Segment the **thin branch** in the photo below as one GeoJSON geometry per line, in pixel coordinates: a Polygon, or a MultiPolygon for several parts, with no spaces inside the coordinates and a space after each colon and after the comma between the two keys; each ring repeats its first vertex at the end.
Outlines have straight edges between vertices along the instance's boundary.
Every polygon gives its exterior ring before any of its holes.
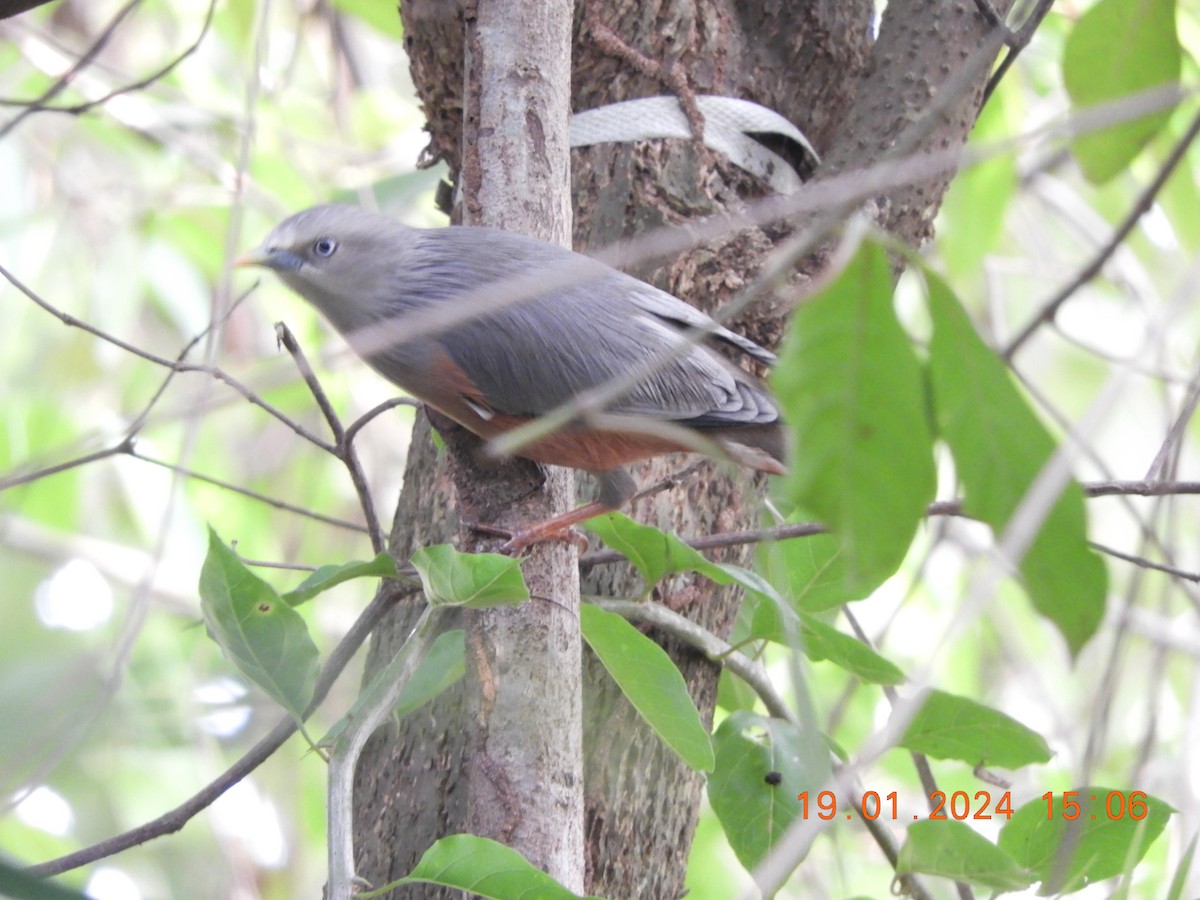
{"type": "Polygon", "coordinates": [[[660,604],[587,595],[586,600],[598,607],[617,614],[630,621],[654,626],[705,654],[709,660],[727,668],[747,683],[761,700],[771,716],[796,724],[795,714],[775,689],[770,677],[762,665],[735,649],[728,643],[684,616],[660,604]]]}
{"type": "MultiPolygon", "coordinates": [[[[186,59],[195,53],[209,32],[215,13],[218,0],[210,0],[200,32],[192,43],[167,63],[154,72],[134,82],[112,90],[96,99],[68,106],[48,106],[43,102],[61,91],[86,62],[90,62],[89,57],[82,58],[60,81],[61,85],[50,95],[32,103],[9,123],[0,129],[0,139],[25,118],[35,112],[41,111],[80,115],[106,103],[118,96],[146,88],[167,75],[186,59]]],[[[134,0],[118,15],[123,16],[128,8],[140,4],[141,0],[134,0]]]]}
{"type": "Polygon", "coordinates": [[[1135,480],[1137,481],[1117,481],[1089,482],[1081,484],[1085,493],[1088,497],[1114,496],[1163,496],[1200,494],[1200,482],[1182,481],[1135,480]]]}
{"type": "Polygon", "coordinates": [[[1036,7],[1014,33],[1000,18],[988,0],[976,0],[977,7],[994,25],[1005,28],[1005,41],[1008,51],[991,76],[985,89],[980,109],[984,107],[1021,52],[1027,47],[1036,31],[1053,5],[1054,0],[1038,0],[1036,7]]]}
{"type": "Polygon", "coordinates": [[[397,397],[383,402],[372,408],[346,427],[343,439],[347,444],[352,443],[360,430],[383,413],[400,406],[408,406],[418,410],[423,406],[421,402],[409,397],[397,397]]]}
{"type": "Polygon", "coordinates": [[[328,885],[326,895],[331,898],[351,898],[354,893],[355,874],[353,844],[353,814],[354,774],[367,741],[394,710],[402,692],[409,684],[438,636],[444,612],[427,604],[410,633],[388,664],[380,669],[343,720],[345,726],[337,737],[330,755],[327,791],[327,823],[328,885]]]}
{"type": "Polygon", "coordinates": [[[1089,546],[1098,552],[1133,564],[1141,568],[1162,572],[1195,583],[1200,583],[1200,573],[1188,571],[1172,566],[1154,562],[1146,558],[1126,553],[1094,541],[1089,541],[1089,546]]]}
{"type": "Polygon", "coordinates": [[[1180,455],[1183,449],[1188,426],[1195,414],[1197,407],[1200,403],[1200,372],[1195,372],[1189,381],[1186,395],[1157,454],[1147,470],[1147,479],[1161,480],[1173,477],[1178,471],[1180,455]]]}
{"type": "Polygon", "coordinates": [[[146,88],[169,74],[185,60],[195,53],[204,40],[211,27],[218,0],[210,0],[201,29],[194,41],[174,58],[154,72],[136,81],[111,91],[107,95],[88,102],[62,108],[50,107],[47,111],[55,111],[75,115],[79,115],[107,102],[118,96],[146,88]]]}
{"type": "MultiPolygon", "coordinates": [[[[721,533],[693,538],[680,538],[684,543],[697,550],[705,550],[806,537],[828,532],[827,526],[817,522],[787,524],[770,528],[721,533]]],[[[625,561],[627,557],[615,551],[607,550],[588,553],[580,557],[580,567],[585,571],[596,566],[625,561]]]]}
{"type": "Polygon", "coordinates": [[[114,15],[92,44],[68,71],[62,74],[38,99],[30,101],[3,101],[2,105],[20,105],[24,107],[16,116],[0,128],[0,139],[4,138],[25,119],[37,111],[48,108],[44,104],[66,89],[78,73],[92,62],[109,42],[119,25],[141,4],[142,0],[131,0],[114,15]]]}
{"type": "MultiPolygon", "coordinates": [[[[1126,495],[1126,491],[1115,491],[1112,495],[1117,497],[1136,525],[1145,542],[1149,543],[1170,562],[1172,553],[1169,547],[1158,536],[1147,517],[1143,516],[1126,495]]],[[[1036,385],[1023,376],[1019,369],[1013,366],[1013,373],[1040,408],[1057,426],[1069,433],[1072,428],[1071,422],[1044,394],[1036,385]]],[[[1113,485],[1132,487],[1135,496],[1141,493],[1152,494],[1149,490],[1141,491],[1137,488],[1153,488],[1158,482],[1102,482],[1092,487],[1113,485]]],[[[1090,462],[1106,475],[1109,469],[1093,448],[1084,444],[1079,447],[1090,462]]],[[[1188,582],[1182,582],[1180,586],[1184,595],[1196,610],[1200,613],[1200,596],[1190,589],[1188,582]]]]}
{"type": "Polygon", "coordinates": [[[27,286],[0,263],[0,274],[29,299],[45,311],[49,313],[66,326],[79,328],[89,334],[143,359],[165,368],[173,369],[176,365],[173,361],[149,352],[137,346],[124,341],[78,318],[55,307],[27,286]]]}
{"type": "Polygon", "coordinates": [[[689,82],[686,69],[676,60],[670,62],[652,59],[624,41],[621,36],[602,21],[598,12],[603,0],[590,0],[584,3],[585,31],[601,50],[616,59],[625,63],[644,76],[658,81],[674,92],[689,124],[693,137],[703,152],[708,153],[704,140],[705,119],[697,103],[695,91],[689,82]]]}
{"type": "Polygon", "coordinates": [[[130,438],[137,434],[145,424],[154,408],[165,394],[178,371],[175,367],[180,365],[196,347],[217,329],[224,326],[234,312],[252,293],[253,287],[244,292],[233,301],[223,315],[215,319],[211,319],[207,325],[187,342],[175,357],[174,365],[167,374],[140,414],[136,416],[128,428],[126,433],[130,438]]]}
{"type": "MultiPolygon", "coordinates": [[[[688,546],[701,551],[814,536],[828,532],[828,527],[818,521],[786,524],[767,528],[720,533],[679,539],[688,546]]],[[[1200,482],[1168,482],[1139,480],[1084,483],[1080,486],[1087,497],[1118,496],[1167,496],[1200,494],[1200,482]]],[[[582,569],[624,561],[626,557],[617,551],[606,550],[587,553],[579,558],[582,569]]],[[[958,499],[930,503],[925,511],[927,516],[971,516],[963,511],[963,503],[958,499]]],[[[1120,554],[1105,548],[1102,552],[1110,552],[1116,557],[1120,554]]],[[[1162,571],[1175,571],[1168,567],[1163,567],[1162,571]]],[[[652,490],[639,492],[639,497],[652,490]]]]}
{"type": "MultiPolygon", "coordinates": [[[[76,327],[139,358],[176,373],[197,373],[207,375],[231,388],[252,404],[259,407],[305,440],[331,453],[335,452],[333,445],[317,437],[257,395],[253,390],[215,366],[185,363],[154,354],[106,332],[101,329],[57,308],[28,287],[1,264],[0,274],[29,299],[68,327],[76,327]]],[[[195,339],[188,346],[194,345],[195,339]]]]}
{"type": "Polygon", "coordinates": [[[93,462],[132,452],[132,439],[126,438],[119,444],[60,463],[21,473],[0,477],[0,492],[64,472],[93,462]]]}
{"type": "Polygon", "coordinates": [[[1060,289],[1018,333],[1004,350],[1003,357],[1009,361],[1041,326],[1053,321],[1060,307],[1082,287],[1100,274],[1104,266],[1130,234],[1145,213],[1151,209],[1158,194],[1186,154],[1191,145],[1200,133],[1200,113],[1198,113],[1183,136],[1175,145],[1153,180],[1139,196],[1133,206],[1106,243],[1067,285],[1060,289]]]}
{"type": "MultiPolygon", "coordinates": [[[[176,832],[271,756],[297,729],[297,722],[289,716],[280,719],[268,734],[221,775],[180,805],[151,821],[85,848],[29,868],[30,873],[40,877],[56,875],[110,856],[158,837],[176,832]]],[[[419,586],[391,581],[383,584],[372,600],[331,653],[316,682],[313,698],[301,718],[306,721],[325,698],[333,684],[358,649],[383,617],[400,598],[419,591],[419,586]]]]}
{"type": "Polygon", "coordinates": [[[335,6],[328,2],[321,2],[319,12],[326,20],[329,28],[331,44],[337,62],[341,63],[348,77],[351,87],[355,90],[359,90],[367,83],[362,73],[362,66],[349,39],[345,23],[345,17],[335,6]]]}
{"type": "Polygon", "coordinates": [[[377,516],[365,474],[352,443],[348,440],[346,431],[296,339],[284,323],[280,322],[275,325],[278,340],[289,352],[335,437],[335,445],[332,452],[345,466],[359,499],[374,552],[378,554],[385,549],[385,537],[377,516]]]}
{"type": "MultiPolygon", "coordinates": [[[[197,480],[279,509],[339,528],[364,533],[368,530],[362,524],[325,515],[258,492],[196,471],[185,467],[141,454],[133,447],[126,451],[129,456],[141,461],[173,471],[187,478],[197,480]]],[[[0,481],[0,490],[5,486],[0,481]]]]}
{"type": "Polygon", "coordinates": [[[1005,46],[1011,48],[1016,45],[1016,38],[1014,34],[1009,28],[1003,16],[1002,17],[989,0],[975,0],[976,9],[987,21],[990,28],[998,30],[1002,33],[1005,46]]]}

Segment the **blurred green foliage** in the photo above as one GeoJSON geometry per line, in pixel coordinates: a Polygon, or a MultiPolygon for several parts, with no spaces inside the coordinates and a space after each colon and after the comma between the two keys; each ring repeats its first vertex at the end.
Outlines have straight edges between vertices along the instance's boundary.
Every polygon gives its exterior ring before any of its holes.
{"type": "MultiPolygon", "coordinates": [[[[280,714],[265,694],[241,679],[205,634],[196,587],[211,522],[247,558],[309,567],[374,557],[366,536],[189,476],[191,471],[356,525],[362,519],[343,467],[255,405],[200,371],[176,374],[60,319],[0,281],[0,567],[6,586],[0,645],[0,848],[21,864],[47,859],[153,818],[190,795],[244,752],[280,714]],[[70,466],[87,455],[113,451],[147,410],[133,449],[70,466]]],[[[0,264],[60,313],[156,356],[196,363],[216,365],[315,435],[328,433],[290,358],[276,348],[273,322],[284,319],[314,362],[334,406],[350,420],[393,394],[277,282],[229,272],[230,257],[253,244],[286,212],[331,199],[378,203],[415,225],[441,224],[430,197],[438,175],[412,168],[424,141],[392,4],[345,0],[316,7],[223,0],[197,50],[152,85],[113,97],[85,114],[32,113],[0,139],[0,264]]],[[[840,650],[804,670],[817,717],[831,746],[854,754],[890,714],[881,689],[854,676],[855,665],[887,684],[898,670],[1005,712],[1049,741],[1053,760],[1002,775],[1025,800],[1088,781],[1155,793],[1180,809],[1136,870],[1129,897],[1164,897],[1197,819],[1193,758],[1197,645],[1193,596],[1172,576],[1108,560],[1110,615],[1076,657],[1007,577],[983,614],[958,623],[967,587],[984,565],[993,537],[980,523],[933,517],[918,527],[896,572],[850,609],[879,652],[856,660],[840,650]]],[[[1052,13],[987,106],[971,143],[986,159],[955,179],[928,251],[988,344],[1002,348],[1106,241],[1185,133],[1197,107],[1191,95],[1132,130],[1108,129],[1073,145],[1057,127],[1069,111],[1147,84],[1195,85],[1200,34],[1195,6],[1135,0],[1103,0],[1052,13]],[[1146,26],[1115,37],[1104,17],[1146,26]]],[[[1121,387],[1080,440],[1079,478],[1196,477],[1196,427],[1190,419],[1200,312],[1196,307],[1200,154],[1193,145],[1121,250],[1015,358],[1024,397],[1059,444],[1111,379],[1121,387]]],[[[180,832],[61,879],[76,888],[127,878],[134,896],[316,896],[324,880],[324,765],[297,737],[231,795],[180,832]]],[[[0,25],[0,97],[39,97],[95,39],[121,6],[118,2],[51,4],[0,25]]],[[[53,102],[91,102],[160,68],[200,37],[207,5],[156,0],[138,5],[98,56],[53,102]]],[[[1091,539],[1193,571],[1200,569],[1195,502],[1184,498],[1088,499],[1091,539]]],[[[804,627],[837,649],[825,628],[846,632],[837,540],[827,535],[764,549],[765,571],[778,592],[812,612],[804,627]]],[[[815,846],[788,896],[883,896],[892,872],[857,822],[839,820],[815,846]]],[[[412,413],[401,407],[372,422],[358,444],[382,516],[388,516],[401,479],[412,413]]],[[[714,816],[706,809],[690,860],[692,898],[726,898],[749,883],[714,816]]],[[[324,654],[368,599],[358,580],[298,609],[324,654]]],[[[893,750],[873,764],[865,789],[898,792],[905,816],[928,810],[908,755],[893,750]]],[[[921,292],[907,275],[894,305],[901,327],[918,337],[931,326],[921,292]]],[[[312,730],[322,733],[354,702],[357,672],[337,684],[312,730]]],[[[968,764],[936,764],[943,791],[980,789],[968,764]]],[[[786,696],[789,647],[772,643],[762,659],[786,696]]],[[[953,460],[937,447],[938,497],[958,497],[953,460]]],[[[723,678],[723,709],[747,709],[755,700],[723,678]]],[[[255,570],[281,593],[296,586],[302,573],[255,570]]],[[[922,470],[903,486],[924,499],[930,475],[922,470]]],[[[12,122],[20,108],[3,106],[0,123],[12,122]]],[[[745,616],[771,611],[761,596],[745,616]]]]}

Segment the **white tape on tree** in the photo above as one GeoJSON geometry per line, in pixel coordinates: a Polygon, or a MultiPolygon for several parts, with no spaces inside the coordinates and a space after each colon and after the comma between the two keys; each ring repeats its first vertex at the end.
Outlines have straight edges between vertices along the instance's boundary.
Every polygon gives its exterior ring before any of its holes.
{"type": "MultiPolygon", "coordinates": [[[[799,174],[784,159],[749,136],[753,133],[779,134],[796,142],[818,163],[820,157],[800,130],[778,113],[750,101],[722,96],[700,95],[695,98],[704,119],[704,142],[708,147],[725,155],[730,161],[767,182],[776,193],[789,194],[796,192],[802,184],[799,174]]],[[[570,124],[571,147],[576,147],[608,142],[619,142],[660,138],[693,138],[691,127],[677,97],[660,96],[626,101],[574,114],[570,124]]]]}

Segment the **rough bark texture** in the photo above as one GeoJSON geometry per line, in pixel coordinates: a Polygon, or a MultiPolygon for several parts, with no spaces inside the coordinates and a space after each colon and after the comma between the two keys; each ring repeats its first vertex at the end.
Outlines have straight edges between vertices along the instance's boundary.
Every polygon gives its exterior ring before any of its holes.
{"type": "MultiPolygon", "coordinates": [[[[584,889],[581,658],[578,556],[575,548],[562,542],[535,545],[521,566],[533,601],[520,606],[467,612],[467,677],[472,727],[467,755],[469,832],[505,843],[572,890],[584,889]]],[[[506,228],[570,246],[569,152],[571,0],[486,0],[466,7],[467,76],[462,171],[464,224],[506,228]]],[[[542,490],[485,521],[521,525],[564,513],[574,505],[573,479],[565,469],[546,469],[542,490]]],[[[471,483],[473,495],[490,498],[510,482],[501,474],[471,470],[455,483],[471,483]]],[[[467,549],[489,549],[479,534],[462,534],[467,549]]]]}
{"type": "MultiPolygon", "coordinates": [[[[903,147],[905,153],[952,150],[962,146],[975,121],[991,67],[1003,36],[984,21],[971,2],[946,3],[941,0],[900,0],[888,4],[866,76],[844,125],[826,158],[822,171],[830,174],[866,167],[912,135],[914,127],[919,138],[915,147],[903,147]],[[931,116],[919,115],[936,102],[937,112],[931,116]]],[[[952,170],[936,178],[899,187],[878,198],[875,218],[879,226],[916,247],[932,236],[934,218],[953,174],[952,170]]],[[[989,3],[1001,18],[1010,11],[1014,0],[997,0],[989,3]]]]}
{"type": "MultiPolygon", "coordinates": [[[[579,111],[622,99],[670,93],[663,81],[640,70],[595,39],[595,18],[648,59],[681,66],[694,90],[750,98],[789,117],[839,169],[867,164],[928,104],[929,94],[950,77],[961,52],[979,48],[988,30],[971,0],[890,2],[878,45],[872,50],[869,36],[874,6],[869,0],[782,3],[777,0],[583,0],[576,10],[572,88],[572,108],[579,111]],[[918,87],[898,93],[895,79],[918,87]]],[[[684,768],[643,725],[594,661],[585,661],[584,733],[588,891],[605,896],[670,898],[682,895],[685,863],[695,826],[702,780],[684,768]]],[[[359,766],[358,822],[359,872],[377,884],[404,873],[432,839],[461,828],[464,803],[459,771],[465,729],[461,694],[456,692],[404,724],[401,734],[379,735],[359,766]]],[[[590,248],[664,224],[679,224],[762,196],[754,179],[688,140],[590,147],[572,154],[576,247],[590,248]]],[[[435,0],[412,0],[401,5],[413,76],[430,121],[430,156],[457,163],[461,130],[463,67],[462,25],[453,5],[435,0]]],[[[636,273],[707,310],[719,305],[750,279],[785,230],[741,232],[716,245],[702,246],[659,269],[636,273]]],[[[755,492],[741,476],[735,485],[718,466],[705,465],[674,489],[639,502],[631,512],[637,519],[689,535],[737,528],[753,515],[755,492]]],[[[397,554],[430,539],[443,497],[429,495],[427,485],[443,483],[418,431],[395,534],[397,554]]],[[[721,635],[727,633],[736,615],[738,596],[697,579],[682,577],[659,589],[657,598],[721,635]]],[[[891,196],[881,223],[916,241],[926,236],[945,183],[891,196]]],[[[964,142],[987,69],[974,76],[952,114],[930,133],[922,147],[964,142]]],[[[682,669],[701,711],[711,717],[718,674],[714,666],[685,649],[663,641],[682,669]]],[[[615,565],[588,575],[584,591],[629,597],[638,591],[635,575],[615,565]]],[[[749,313],[735,326],[770,346],[782,331],[780,322],[759,310],[749,313]]],[[[648,463],[633,474],[644,485],[679,469],[679,458],[648,463]]],[[[405,630],[400,617],[377,640],[370,664],[391,650],[405,630]]],[[[742,562],[746,554],[730,550],[725,559],[742,562]]]]}

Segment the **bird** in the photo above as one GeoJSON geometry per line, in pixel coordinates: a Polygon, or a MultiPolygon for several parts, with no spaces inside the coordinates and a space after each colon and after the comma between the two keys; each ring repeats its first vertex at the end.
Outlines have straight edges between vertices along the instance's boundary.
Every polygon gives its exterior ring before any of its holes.
{"type": "Polygon", "coordinates": [[[600,415],[581,414],[554,431],[536,437],[513,453],[542,463],[584,470],[597,477],[596,499],[561,515],[512,531],[504,550],[514,552],[541,541],[558,539],[589,517],[621,508],[636,494],[637,484],[623,466],[666,453],[696,451],[775,475],[786,474],[786,432],[777,401],[764,384],[712,348],[718,342],[770,366],[775,355],[671,294],[587,256],[521,233],[476,226],[411,228],[386,215],[350,205],[327,204],[300,211],[278,224],[258,247],[236,258],[235,265],[265,267],[316,308],[370,366],[391,383],[486,440],[491,440],[636,371],[646,374],[605,404],[600,415]],[[490,303],[507,286],[518,302],[490,303]],[[438,313],[450,321],[438,327],[428,327],[438,313]]]}

